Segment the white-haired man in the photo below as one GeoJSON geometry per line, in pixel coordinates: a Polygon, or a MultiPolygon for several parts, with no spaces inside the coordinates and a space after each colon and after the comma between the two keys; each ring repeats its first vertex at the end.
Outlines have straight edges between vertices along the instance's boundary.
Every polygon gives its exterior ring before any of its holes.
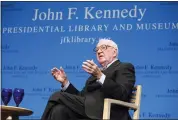
{"type": "MultiPolygon", "coordinates": [[[[54,68],[52,70],[52,74],[56,80],[62,84],[62,90],[54,93],[49,99],[48,103],[42,117],[42,120],[60,120],[91,119],[102,119],[103,112],[104,98],[109,98],[121,100],[128,101],[134,85],[135,83],[135,71],[133,65],[129,63],[124,63],[120,62],[117,58],[118,54],[118,48],[116,43],[111,40],[105,39],[101,39],[94,50],[98,61],[101,65],[103,67],[103,71],[95,64],[93,60],[87,60],[82,64],[83,70],[92,75],[88,79],[82,91],[78,91],[69,81],[63,69],[61,67],[60,69],[54,68]]],[[[111,120],[129,120],[130,118],[128,111],[129,110],[125,108],[117,105],[112,105],[111,110],[111,117],[110,115],[111,120]]]]}

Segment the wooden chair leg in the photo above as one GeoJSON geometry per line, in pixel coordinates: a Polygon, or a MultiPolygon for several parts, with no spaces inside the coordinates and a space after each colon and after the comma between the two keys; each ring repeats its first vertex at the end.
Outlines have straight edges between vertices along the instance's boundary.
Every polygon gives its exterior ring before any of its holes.
{"type": "Polygon", "coordinates": [[[139,110],[138,108],[135,112],[134,110],[133,119],[139,119],[139,110]]]}
{"type": "Polygon", "coordinates": [[[110,114],[111,104],[109,100],[107,99],[105,99],[104,102],[104,106],[103,115],[103,119],[110,119],[110,114]]]}

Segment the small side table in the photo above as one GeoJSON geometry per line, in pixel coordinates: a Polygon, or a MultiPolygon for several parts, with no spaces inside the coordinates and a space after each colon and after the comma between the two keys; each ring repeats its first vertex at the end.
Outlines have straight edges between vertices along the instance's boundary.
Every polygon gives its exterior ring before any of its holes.
{"type": "Polygon", "coordinates": [[[19,120],[19,116],[28,116],[34,113],[33,112],[32,110],[20,107],[8,106],[1,105],[1,119],[4,120],[19,120]]]}

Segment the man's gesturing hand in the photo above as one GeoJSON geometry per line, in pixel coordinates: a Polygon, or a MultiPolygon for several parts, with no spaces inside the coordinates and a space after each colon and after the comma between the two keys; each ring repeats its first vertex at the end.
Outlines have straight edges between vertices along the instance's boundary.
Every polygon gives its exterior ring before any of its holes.
{"type": "Polygon", "coordinates": [[[84,64],[82,66],[84,70],[90,74],[92,74],[92,75],[97,77],[97,79],[100,79],[101,75],[102,77],[102,72],[101,71],[98,67],[93,61],[94,60],[85,60],[87,61],[82,63],[84,64]]]}
{"type": "Polygon", "coordinates": [[[51,72],[54,78],[58,81],[59,81],[64,87],[66,83],[67,85],[68,79],[67,81],[67,77],[62,67],[59,68],[61,69],[59,69],[55,67],[51,70],[51,72]]]}

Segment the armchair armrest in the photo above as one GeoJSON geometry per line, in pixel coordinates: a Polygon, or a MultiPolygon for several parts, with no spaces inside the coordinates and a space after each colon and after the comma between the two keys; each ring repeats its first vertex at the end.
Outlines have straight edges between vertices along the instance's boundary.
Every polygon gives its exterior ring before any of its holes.
{"type": "Polygon", "coordinates": [[[110,119],[110,114],[111,104],[115,104],[126,107],[130,108],[134,110],[135,110],[139,107],[135,105],[135,104],[122,101],[113,99],[106,98],[105,100],[104,98],[104,108],[103,115],[103,119],[110,119]]]}
{"type": "Polygon", "coordinates": [[[106,98],[104,100],[104,106],[103,115],[103,119],[110,119],[110,114],[111,104],[115,104],[129,108],[135,111],[134,112],[134,113],[132,118],[135,119],[139,119],[140,108],[141,96],[142,86],[140,85],[138,85],[134,87],[132,93],[130,100],[130,102],[126,102],[119,100],[112,99],[106,98]]]}

